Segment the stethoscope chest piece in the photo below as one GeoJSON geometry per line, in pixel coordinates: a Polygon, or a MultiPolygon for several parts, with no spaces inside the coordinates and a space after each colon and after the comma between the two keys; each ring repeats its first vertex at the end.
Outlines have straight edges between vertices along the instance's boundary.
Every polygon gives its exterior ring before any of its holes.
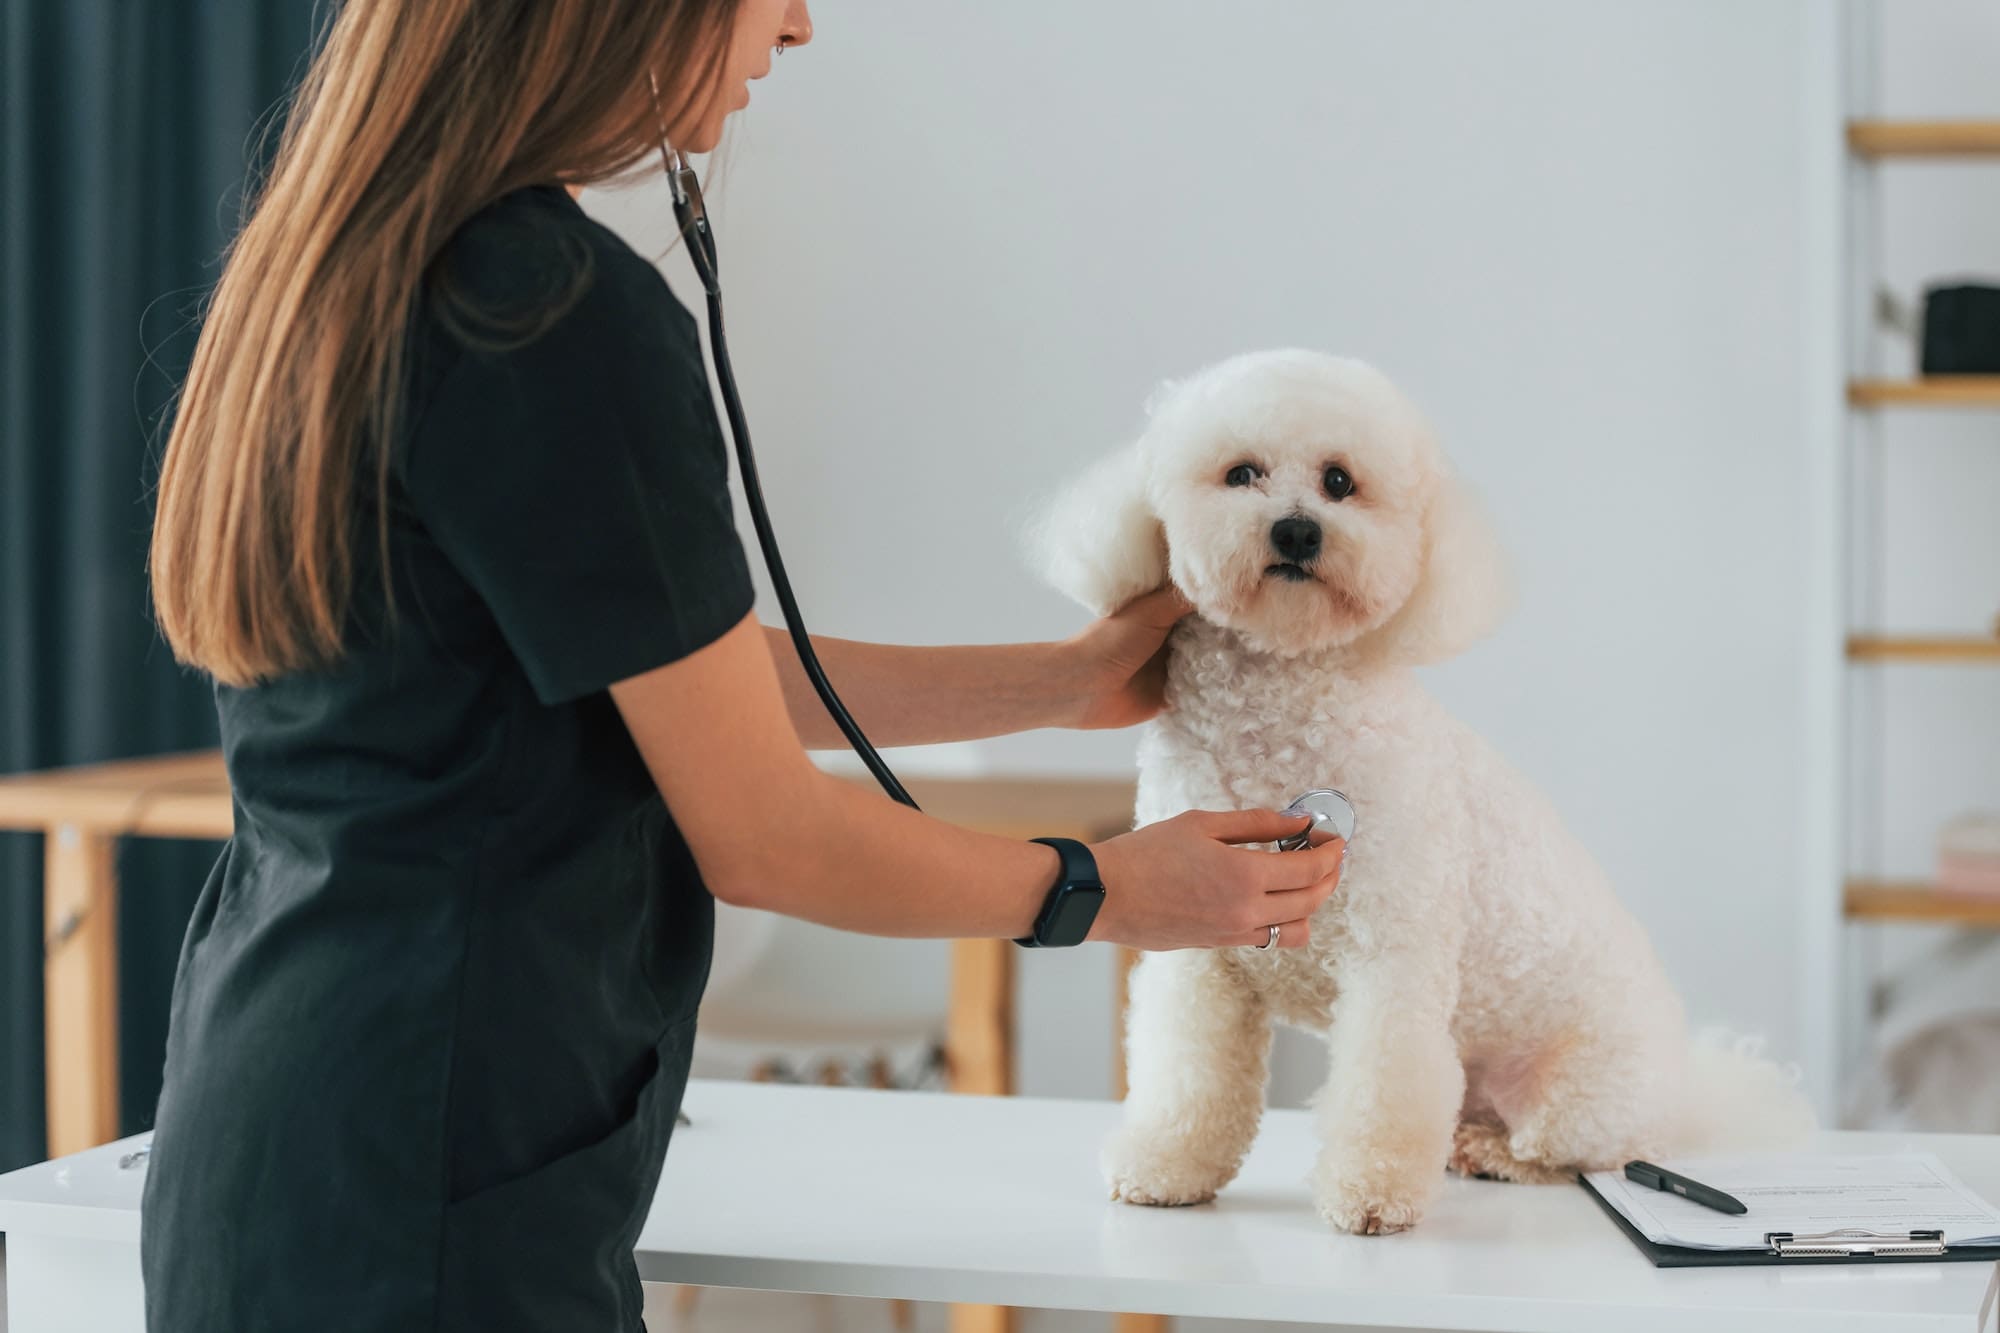
{"type": "Polygon", "coordinates": [[[1351,840],[1356,824],[1355,812],[1352,804],[1344,794],[1335,789],[1311,789],[1298,797],[1281,812],[1288,817],[1310,815],[1313,822],[1300,832],[1275,843],[1276,850],[1287,851],[1321,845],[1337,837],[1344,842],[1351,840]]]}

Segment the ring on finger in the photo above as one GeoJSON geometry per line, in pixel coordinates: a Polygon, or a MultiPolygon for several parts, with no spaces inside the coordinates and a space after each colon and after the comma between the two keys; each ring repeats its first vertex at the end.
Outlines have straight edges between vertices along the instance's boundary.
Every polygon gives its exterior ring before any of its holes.
{"type": "Polygon", "coordinates": [[[1259,951],[1266,951],[1276,947],[1280,939],[1281,927],[1275,923],[1268,927],[1268,936],[1264,943],[1254,946],[1259,951]]]}

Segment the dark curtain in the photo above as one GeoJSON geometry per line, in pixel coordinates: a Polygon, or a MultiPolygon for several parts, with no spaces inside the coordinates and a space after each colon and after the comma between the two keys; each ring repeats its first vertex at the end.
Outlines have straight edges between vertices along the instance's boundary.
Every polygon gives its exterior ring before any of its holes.
{"type": "MultiPolygon", "coordinates": [[[[177,668],[151,628],[144,578],[151,474],[170,401],[193,348],[192,321],[240,216],[243,180],[291,82],[302,69],[316,18],[314,0],[0,0],[0,772],[213,746],[216,724],[208,686],[177,668]]],[[[185,922],[218,847],[131,839],[121,852],[121,1107],[125,1133],[149,1126],[159,1087],[169,988],[185,922]]],[[[0,834],[0,1170],[44,1156],[40,836],[0,834]]]]}

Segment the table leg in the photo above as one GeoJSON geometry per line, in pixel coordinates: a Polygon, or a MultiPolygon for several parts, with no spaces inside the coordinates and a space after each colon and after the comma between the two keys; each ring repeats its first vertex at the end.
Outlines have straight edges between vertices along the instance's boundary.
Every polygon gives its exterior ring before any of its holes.
{"type": "Polygon", "coordinates": [[[46,1100],[50,1157],[68,1155],[119,1137],[117,978],[117,892],[114,838],[68,825],[50,827],[45,840],[45,948],[44,971],[46,1100]]]}
{"type": "Polygon", "coordinates": [[[1017,1326],[1013,1307],[995,1306],[954,1305],[949,1308],[949,1333],[1013,1333],[1017,1326]]]}

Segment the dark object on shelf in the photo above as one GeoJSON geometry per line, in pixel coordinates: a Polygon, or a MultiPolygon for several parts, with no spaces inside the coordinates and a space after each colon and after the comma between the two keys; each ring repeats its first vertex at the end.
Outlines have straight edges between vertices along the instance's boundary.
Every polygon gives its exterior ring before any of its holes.
{"type": "Polygon", "coordinates": [[[2000,374],[2000,287],[1970,284],[1929,288],[1925,296],[1921,348],[1921,372],[1926,375],[1975,374],[2000,374]]]}

